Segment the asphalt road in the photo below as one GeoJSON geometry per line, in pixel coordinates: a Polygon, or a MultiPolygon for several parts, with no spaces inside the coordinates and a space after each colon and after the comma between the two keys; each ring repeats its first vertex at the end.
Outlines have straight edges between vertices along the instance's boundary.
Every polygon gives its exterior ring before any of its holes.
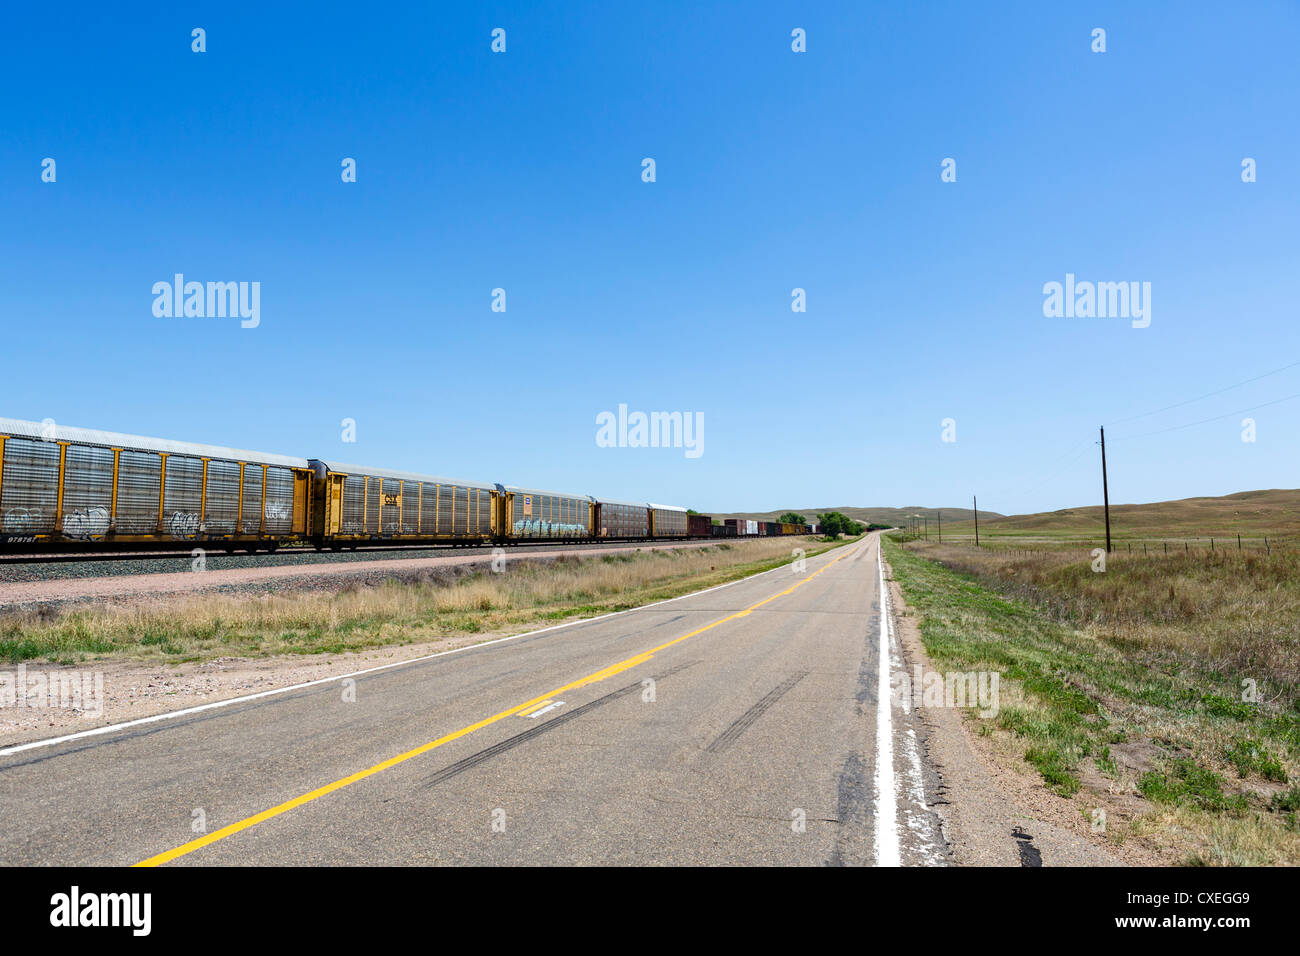
{"type": "Polygon", "coordinates": [[[878,707],[882,620],[876,538],[872,538],[810,559],[802,573],[787,567],[673,601],[366,674],[179,717],[0,756],[0,817],[7,822],[0,863],[15,864],[573,864],[849,865],[942,863],[946,855],[931,811],[910,717],[897,706],[878,707]]]}

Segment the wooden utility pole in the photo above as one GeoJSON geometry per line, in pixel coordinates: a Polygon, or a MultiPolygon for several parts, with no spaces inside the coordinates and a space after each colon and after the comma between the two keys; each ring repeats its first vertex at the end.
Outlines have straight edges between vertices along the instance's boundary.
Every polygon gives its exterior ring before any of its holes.
{"type": "Polygon", "coordinates": [[[1101,454],[1103,478],[1103,489],[1106,535],[1106,552],[1110,553],[1112,549],[1109,512],[1108,489],[1104,433],[1104,426],[1100,428],[1101,446],[1101,454]]]}
{"type": "Polygon", "coordinates": [[[938,542],[941,543],[942,542],[941,521],[941,511],[937,512],[938,528],[938,542]]]}
{"type": "Polygon", "coordinates": [[[973,496],[973,507],[975,527],[975,542],[977,547],[979,546],[978,523],[978,519],[977,496],[973,496]]]}

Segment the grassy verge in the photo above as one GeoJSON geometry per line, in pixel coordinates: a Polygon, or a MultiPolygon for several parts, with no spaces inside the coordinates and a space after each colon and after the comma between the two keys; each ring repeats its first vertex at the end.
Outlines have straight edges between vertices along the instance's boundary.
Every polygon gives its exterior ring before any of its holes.
{"type": "Polygon", "coordinates": [[[1296,690],[1300,571],[1294,556],[1225,556],[1221,566],[1172,557],[1166,562],[1112,560],[1104,574],[1076,555],[1014,555],[886,541],[886,555],[911,608],[919,615],[921,638],[936,668],[1000,673],[1000,710],[987,718],[968,712],[996,751],[1029,763],[1056,794],[1076,802],[1081,813],[1107,809],[1106,838],[1119,842],[1133,838],[1177,862],[1233,865],[1300,863],[1300,718],[1296,690]]]}
{"type": "Polygon", "coordinates": [[[792,548],[804,548],[810,556],[839,546],[796,537],[722,544],[696,549],[644,551],[598,557],[557,558],[544,562],[511,560],[500,574],[484,571],[406,582],[391,580],[377,586],[350,586],[333,592],[309,591],[199,595],[170,599],[167,603],[71,609],[50,619],[32,613],[0,619],[0,656],[12,662],[43,659],[61,663],[110,658],[191,662],[226,656],[337,653],[387,645],[417,643],[467,635],[492,635],[630,608],[738,579],[789,563],[792,548]]]}

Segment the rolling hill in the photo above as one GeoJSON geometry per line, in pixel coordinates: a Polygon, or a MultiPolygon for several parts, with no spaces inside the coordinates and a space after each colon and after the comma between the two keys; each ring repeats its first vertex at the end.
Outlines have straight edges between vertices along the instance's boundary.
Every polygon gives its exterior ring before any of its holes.
{"type": "MultiPolygon", "coordinates": [[[[1200,497],[1144,504],[1111,505],[1112,536],[1179,537],[1222,536],[1237,534],[1285,536],[1300,535],[1300,490],[1271,489],[1241,492],[1221,497],[1200,497]]],[[[1105,533],[1103,508],[1097,505],[1033,514],[987,517],[980,511],[980,535],[1058,535],[1070,537],[1094,536],[1105,533]]],[[[973,522],[944,522],[944,530],[958,535],[973,531],[973,522]]]]}

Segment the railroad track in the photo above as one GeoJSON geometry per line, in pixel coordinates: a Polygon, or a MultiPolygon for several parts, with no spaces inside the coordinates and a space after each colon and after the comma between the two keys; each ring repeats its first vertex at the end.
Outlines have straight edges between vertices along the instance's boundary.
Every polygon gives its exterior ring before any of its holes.
{"type": "MultiPolygon", "coordinates": [[[[312,546],[281,548],[249,554],[240,551],[229,552],[220,547],[205,549],[209,559],[228,558],[261,559],[299,555],[318,555],[323,557],[400,552],[435,552],[491,553],[495,547],[522,548],[538,551],[547,551],[585,545],[636,544],[658,547],[687,543],[701,543],[713,540],[721,542],[736,540],[723,538],[712,539],[698,538],[627,541],[606,538],[597,540],[553,542],[521,540],[484,545],[456,543],[374,545],[343,549],[318,549],[312,546]]],[[[191,559],[190,551],[178,549],[112,552],[82,552],[0,555],[0,566],[145,560],[191,559]]]]}

